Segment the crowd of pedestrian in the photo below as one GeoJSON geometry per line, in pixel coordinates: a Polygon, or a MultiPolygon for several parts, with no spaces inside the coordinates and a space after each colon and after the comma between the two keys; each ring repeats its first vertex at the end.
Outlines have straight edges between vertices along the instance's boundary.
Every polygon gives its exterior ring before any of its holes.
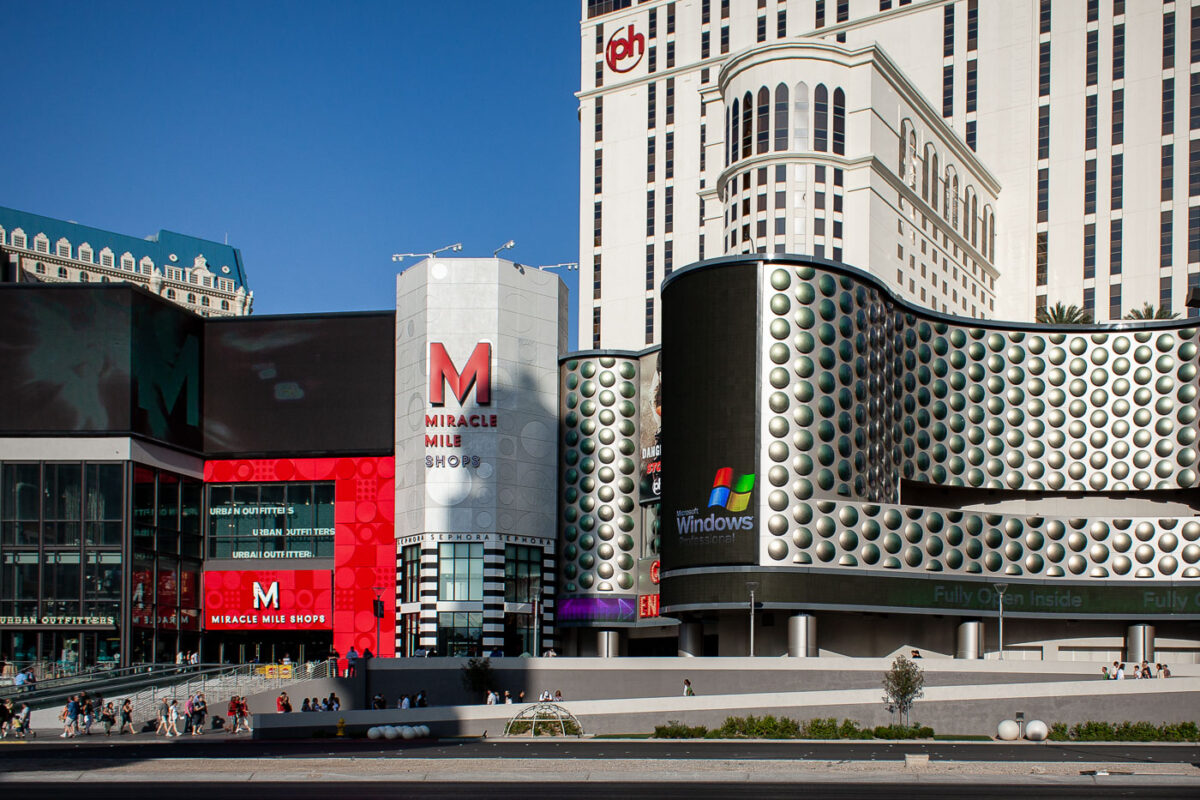
{"type": "Polygon", "coordinates": [[[1146,661],[1142,661],[1140,665],[1135,663],[1127,671],[1126,662],[1114,661],[1111,668],[1107,666],[1101,668],[1102,678],[1108,680],[1167,678],[1172,677],[1169,665],[1162,663],[1156,663],[1152,666],[1146,661]]]}
{"type": "MultiPolygon", "coordinates": [[[[98,694],[94,696],[85,691],[71,695],[58,717],[63,728],[59,738],[73,738],[83,735],[91,735],[93,726],[100,723],[106,736],[111,736],[114,726],[120,734],[127,733],[136,734],[132,721],[132,702],[130,698],[125,698],[118,707],[111,701],[105,702],[103,696],[98,694]]],[[[28,706],[22,704],[26,708],[24,730],[28,731],[28,706]]]]}
{"type": "Polygon", "coordinates": [[[323,700],[317,697],[309,698],[304,698],[300,711],[305,712],[338,711],[340,708],[340,700],[335,693],[331,693],[328,697],[323,700]]]}
{"type": "MultiPolygon", "coordinates": [[[[485,694],[484,704],[488,705],[509,704],[522,704],[527,702],[525,692],[521,691],[514,697],[509,690],[504,690],[502,694],[499,690],[488,690],[485,694]]],[[[553,702],[560,703],[564,700],[560,689],[552,693],[548,690],[544,690],[539,694],[538,702],[553,702]]]]}
{"type": "Polygon", "coordinates": [[[11,732],[15,738],[27,738],[30,728],[30,718],[31,710],[28,703],[22,702],[18,708],[11,699],[0,700],[0,738],[7,738],[11,732]]]}

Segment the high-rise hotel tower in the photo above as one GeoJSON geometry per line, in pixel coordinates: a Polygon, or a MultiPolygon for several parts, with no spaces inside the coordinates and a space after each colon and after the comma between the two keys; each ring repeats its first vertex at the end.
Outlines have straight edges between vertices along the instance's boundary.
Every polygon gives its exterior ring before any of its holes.
{"type": "Polygon", "coordinates": [[[1200,268],[1200,128],[1200,10],[1189,2],[1124,0],[581,0],[580,343],[592,347],[637,348],[660,341],[659,284],[674,269],[701,259],[752,252],[816,255],[870,271],[911,302],[960,316],[1031,320],[1042,305],[1078,304],[1100,321],[1115,320],[1147,303],[1187,314],[1183,301],[1200,268]]]}

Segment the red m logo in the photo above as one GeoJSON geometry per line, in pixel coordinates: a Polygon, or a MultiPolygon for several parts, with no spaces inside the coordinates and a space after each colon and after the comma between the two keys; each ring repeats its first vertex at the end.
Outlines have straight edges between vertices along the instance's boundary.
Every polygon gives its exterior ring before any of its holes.
{"type": "Polygon", "coordinates": [[[491,348],[490,343],[481,342],[476,345],[461,374],[457,369],[441,342],[430,342],[429,361],[429,396],[431,405],[440,406],[445,404],[444,391],[445,385],[449,384],[451,391],[460,404],[464,403],[467,395],[474,386],[476,402],[481,405],[490,405],[490,360],[491,348]]]}

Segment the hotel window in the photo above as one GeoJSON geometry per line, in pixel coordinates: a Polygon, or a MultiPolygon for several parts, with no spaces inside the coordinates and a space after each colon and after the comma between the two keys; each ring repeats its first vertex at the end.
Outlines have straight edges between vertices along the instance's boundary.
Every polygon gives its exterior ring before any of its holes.
{"type": "Polygon", "coordinates": [[[651,297],[645,299],[645,343],[648,345],[653,343],[654,333],[654,325],[653,321],[654,309],[654,299],[651,297]]]}
{"type": "Polygon", "coordinates": [[[675,82],[673,78],[666,80],[666,96],[665,125],[671,125],[674,123],[675,99],[675,82]]]}
{"type": "Polygon", "coordinates": [[[656,137],[652,136],[647,139],[647,172],[646,176],[647,182],[653,182],[655,179],[656,155],[656,137]]]}
{"type": "Polygon", "coordinates": [[[1093,316],[1095,315],[1095,291],[1094,287],[1085,287],[1083,291],[1083,309],[1093,316]]]}
{"type": "Polygon", "coordinates": [[[708,59],[710,55],[710,32],[706,30],[701,32],[701,59],[708,59]]]}
{"type": "Polygon", "coordinates": [[[1087,32],[1086,43],[1086,86],[1093,86],[1097,84],[1098,78],[1098,31],[1093,30],[1087,32]]]}
{"type": "Polygon", "coordinates": [[[731,112],[727,107],[726,112],[726,166],[737,161],[738,157],[738,152],[737,143],[739,136],[739,100],[735,98],[731,112]]]}
{"type": "Polygon", "coordinates": [[[781,5],[777,11],[777,30],[776,32],[777,38],[785,38],[786,36],[787,12],[786,7],[781,5]]]}
{"type": "Polygon", "coordinates": [[[702,24],[709,23],[711,18],[711,0],[701,0],[701,20],[702,24]]]}
{"type": "Polygon", "coordinates": [[[1083,279],[1095,279],[1096,252],[1096,227],[1094,223],[1089,223],[1084,225],[1083,249],[1083,279]]]}
{"type": "Polygon", "coordinates": [[[1189,264],[1200,263],[1200,206],[1192,206],[1188,208],[1188,260],[1189,264]]]}
{"type": "Polygon", "coordinates": [[[647,243],[645,251],[645,291],[653,291],[655,287],[655,252],[653,243],[647,243]]]}
{"type": "Polygon", "coordinates": [[[1110,274],[1120,274],[1122,271],[1122,236],[1123,220],[1119,219],[1115,219],[1110,221],[1110,261],[1109,270],[1110,274]]]}
{"type": "Polygon", "coordinates": [[[1172,305],[1172,280],[1170,276],[1161,276],[1159,290],[1159,308],[1169,312],[1172,305]]]}
{"type": "Polygon", "coordinates": [[[59,278],[63,278],[64,279],[68,277],[68,273],[65,267],[60,266],[57,270],[57,274],[59,278]]]}
{"type": "Polygon", "coordinates": [[[1097,143],[1098,97],[1094,94],[1086,96],[1085,103],[1085,150],[1092,150],[1096,149],[1097,143]]]}
{"type": "Polygon", "coordinates": [[[761,15],[757,18],[756,37],[756,42],[761,43],[766,41],[767,35],[767,21],[765,15],[761,15]]]}
{"type": "Polygon", "coordinates": [[[673,186],[667,186],[665,189],[664,228],[664,233],[673,233],[673,186]]]}
{"type": "Polygon", "coordinates": [[[601,311],[599,307],[593,307],[592,348],[599,348],[601,343],[601,311]]]}
{"type": "MultiPolygon", "coordinates": [[[[1044,168],[1038,170],[1037,185],[1037,222],[1048,222],[1048,188],[1049,180],[1048,169],[1044,168]]],[[[1094,204],[1094,180],[1093,182],[1093,206],[1094,204]]],[[[957,227],[957,221],[955,221],[955,227],[957,227]]]]}
{"type": "Polygon", "coordinates": [[[601,246],[602,220],[602,203],[597,200],[594,204],[593,235],[593,246],[597,247],[601,246]]]}
{"type": "Polygon", "coordinates": [[[1160,268],[1170,268],[1173,262],[1172,253],[1172,242],[1173,224],[1172,213],[1169,209],[1160,211],[1160,268]]]}
{"type": "Polygon", "coordinates": [[[721,19],[728,19],[730,15],[730,0],[721,0],[721,19]]]}
{"type": "Polygon", "coordinates": [[[594,194],[600,194],[602,190],[602,150],[598,149],[594,151],[594,194]]]}
{"type": "Polygon", "coordinates": [[[1112,112],[1111,139],[1113,145],[1123,144],[1124,100],[1124,89],[1113,90],[1112,101],[1112,112]]]}
{"type": "Polygon", "coordinates": [[[828,91],[824,84],[818,84],[814,92],[814,150],[824,152],[828,150],[828,91]]]}
{"type": "Polygon", "coordinates": [[[967,46],[968,52],[977,51],[978,31],[978,0],[968,0],[967,15],[967,46]]]}
{"type": "Polygon", "coordinates": [[[846,133],[845,128],[845,93],[840,87],[834,90],[833,101],[833,153],[841,155],[845,154],[846,133]]]}
{"type": "Polygon", "coordinates": [[[1123,192],[1123,154],[1113,154],[1111,162],[1111,174],[1110,189],[1111,187],[1110,208],[1113,210],[1118,210],[1122,208],[1123,200],[1122,196],[1123,192]]]}
{"type": "Polygon", "coordinates": [[[131,255],[126,254],[121,257],[121,269],[130,271],[134,271],[134,261],[131,255]]]}
{"type": "Polygon", "coordinates": [[[593,255],[593,299],[597,300],[601,299],[602,274],[602,255],[598,253],[593,255]]]}
{"type": "Polygon", "coordinates": [[[596,97],[594,111],[594,139],[597,144],[603,141],[603,96],[596,97]]]}
{"type": "Polygon", "coordinates": [[[1036,282],[1038,286],[1043,286],[1047,284],[1048,254],[1048,233],[1039,231],[1036,235],[1036,282]]]}
{"type": "MultiPolygon", "coordinates": [[[[1084,215],[1094,214],[1096,210],[1096,159],[1088,159],[1085,163],[1084,186],[1084,215]]],[[[1044,170],[1039,170],[1039,222],[1046,221],[1042,218],[1041,209],[1042,205],[1041,174],[1044,170]]]]}
{"type": "Polygon", "coordinates": [[[783,151],[787,149],[789,125],[788,113],[789,109],[789,92],[786,84],[781,83],[776,87],[775,98],[775,124],[774,147],[775,151],[783,151]]]}
{"type": "Polygon", "coordinates": [[[1039,97],[1048,97],[1050,93],[1050,42],[1043,42],[1039,44],[1039,97]]]}
{"type": "MultiPolygon", "coordinates": [[[[849,0],[837,0],[836,9],[836,19],[839,23],[848,21],[849,4],[849,0]]],[[[836,41],[842,43],[846,43],[846,35],[844,32],[836,34],[836,41]]]]}
{"type": "Polygon", "coordinates": [[[1040,0],[1039,19],[1039,32],[1044,34],[1050,32],[1051,28],[1051,0],[1040,0]]]}
{"type": "Polygon", "coordinates": [[[675,33],[676,18],[676,6],[673,2],[668,4],[667,9],[667,34],[670,35],[675,33]]]}
{"type": "Polygon", "coordinates": [[[34,240],[34,248],[37,253],[49,254],[49,240],[41,234],[38,234],[34,240]]]}
{"type": "Polygon", "coordinates": [[[11,234],[11,242],[12,246],[17,248],[26,249],[27,237],[23,232],[18,229],[11,234]]]}
{"type": "MultiPolygon", "coordinates": [[[[948,64],[943,67],[943,88],[942,109],[943,117],[949,117],[953,115],[953,64],[948,64]]],[[[947,9],[952,6],[946,6],[947,9]]]]}
{"type": "Polygon", "coordinates": [[[943,57],[953,56],[954,52],[954,12],[955,8],[953,4],[946,4],[943,9],[943,57]]]}
{"type": "Polygon", "coordinates": [[[669,179],[673,178],[674,153],[674,132],[669,130],[666,134],[666,148],[665,179],[669,179]]]}
{"type": "Polygon", "coordinates": [[[1173,198],[1173,173],[1174,169],[1173,160],[1173,144],[1165,144],[1161,146],[1161,176],[1160,201],[1171,201],[1173,198]]]}
{"type": "Polygon", "coordinates": [[[757,96],[757,119],[756,142],[756,154],[762,154],[768,151],[770,143],[770,124],[769,120],[770,110],[770,91],[765,87],[760,87],[757,96]]]}
{"type": "Polygon", "coordinates": [[[729,27],[728,23],[721,26],[720,39],[720,53],[723,55],[729,53],[730,40],[729,27]]]}
{"type": "Polygon", "coordinates": [[[1161,115],[1162,119],[1161,134],[1165,136],[1172,135],[1174,131],[1174,78],[1165,78],[1162,83],[1162,106],[1161,115]]]}
{"type": "MultiPolygon", "coordinates": [[[[78,253],[78,259],[85,262],[92,263],[94,259],[93,252],[90,247],[85,244],[80,246],[78,253]]],[[[0,237],[0,242],[2,242],[2,237],[0,237]]]]}
{"type": "Polygon", "coordinates": [[[664,275],[669,275],[673,270],[673,241],[667,240],[664,244],[664,275]]]}
{"type": "Polygon", "coordinates": [[[65,239],[59,241],[56,245],[56,255],[60,257],[70,258],[71,254],[71,246],[65,239]]]}
{"type": "Polygon", "coordinates": [[[1173,69],[1174,65],[1175,47],[1175,15],[1173,11],[1163,14],[1163,48],[1162,67],[1164,70],[1173,69]]]}
{"type": "Polygon", "coordinates": [[[967,63],[966,100],[966,112],[971,113],[977,111],[977,59],[971,59],[967,63]]]}
{"type": "Polygon", "coordinates": [[[1190,63],[1200,63],[1200,7],[1191,6],[1191,18],[1190,22],[1191,32],[1190,63]]]}
{"type": "Polygon", "coordinates": [[[746,92],[743,97],[742,120],[742,139],[741,158],[749,158],[753,153],[753,123],[754,119],[753,102],[753,98],[750,92],[746,92]]]}
{"type": "Polygon", "coordinates": [[[1119,320],[1121,317],[1122,295],[1122,289],[1121,284],[1112,284],[1109,288],[1109,316],[1110,320],[1119,320]]]}
{"type": "Polygon", "coordinates": [[[1189,122],[1189,130],[1197,130],[1200,126],[1200,73],[1193,73],[1190,75],[1189,88],[1189,101],[1190,105],[1189,122]]]}
{"type": "MultiPolygon", "coordinates": [[[[702,175],[706,169],[706,124],[702,123],[700,127],[699,166],[702,175]]],[[[704,188],[703,177],[701,180],[701,188],[704,188]]]]}
{"type": "Polygon", "coordinates": [[[647,125],[648,129],[654,129],[656,126],[656,84],[652,82],[648,85],[647,106],[647,125]]]}
{"type": "Polygon", "coordinates": [[[657,66],[657,47],[653,45],[648,47],[647,62],[649,63],[647,68],[649,73],[653,73],[656,72],[657,66]]]}
{"type": "Polygon", "coordinates": [[[655,193],[653,189],[647,190],[646,213],[646,236],[653,236],[655,232],[655,193]]]}
{"type": "Polygon", "coordinates": [[[1114,82],[1124,78],[1125,64],[1125,24],[1114,25],[1113,32],[1112,78],[1114,82]]]}
{"type": "Polygon", "coordinates": [[[1041,105],[1038,109],[1038,159],[1047,159],[1049,155],[1050,123],[1049,105],[1041,105]]]}
{"type": "Polygon", "coordinates": [[[823,28],[825,25],[825,0],[816,0],[814,8],[814,28],[823,28]]]}
{"type": "Polygon", "coordinates": [[[1200,140],[1193,139],[1189,143],[1189,157],[1188,168],[1189,176],[1188,183],[1189,187],[1188,196],[1191,197],[1200,196],[1200,140]]]}

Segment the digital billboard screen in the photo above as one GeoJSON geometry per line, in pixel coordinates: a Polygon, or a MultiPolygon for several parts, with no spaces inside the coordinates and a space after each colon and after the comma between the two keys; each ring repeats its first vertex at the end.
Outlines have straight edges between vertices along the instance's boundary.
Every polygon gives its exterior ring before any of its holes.
{"type": "Polygon", "coordinates": [[[673,567],[757,563],[758,537],[756,455],[756,350],[758,311],[757,269],[749,265],[695,269],[678,275],[663,287],[662,396],[663,483],[660,528],[663,562],[673,567]]]}
{"type": "Polygon", "coordinates": [[[394,449],[394,316],[392,312],[250,318],[211,321],[205,330],[204,443],[207,454],[224,457],[269,453],[356,454],[391,453],[394,449]]]}
{"type": "Polygon", "coordinates": [[[131,289],[19,285],[0,288],[0,372],[4,377],[4,431],[18,433],[82,433],[127,432],[130,428],[131,362],[131,289]]]}

